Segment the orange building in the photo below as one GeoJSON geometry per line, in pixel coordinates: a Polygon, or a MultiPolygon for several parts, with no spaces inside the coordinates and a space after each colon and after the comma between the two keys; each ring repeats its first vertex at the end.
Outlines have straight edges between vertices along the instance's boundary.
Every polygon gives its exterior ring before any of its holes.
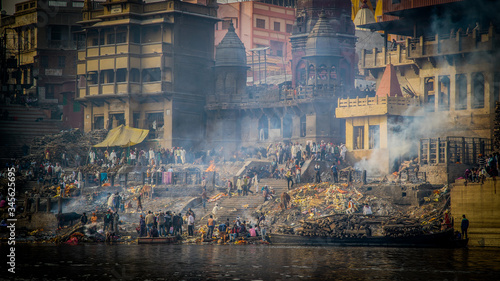
{"type": "Polygon", "coordinates": [[[292,59],[291,52],[291,45],[289,39],[295,18],[295,9],[291,7],[286,7],[254,1],[247,1],[224,4],[219,4],[218,13],[218,18],[223,20],[216,25],[215,36],[215,45],[219,44],[227,32],[230,21],[234,25],[236,33],[243,43],[245,47],[247,55],[247,62],[250,67],[248,74],[248,82],[255,84],[271,83],[275,84],[283,82],[287,76],[286,80],[291,80],[291,75],[290,60],[292,59]],[[281,77],[277,80],[268,80],[273,76],[277,76],[281,77]]]}

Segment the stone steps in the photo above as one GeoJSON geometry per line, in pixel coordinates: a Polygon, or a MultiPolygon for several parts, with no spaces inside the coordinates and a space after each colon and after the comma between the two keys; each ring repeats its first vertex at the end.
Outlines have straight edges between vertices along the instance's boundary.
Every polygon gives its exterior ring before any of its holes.
{"type": "MultiPolygon", "coordinates": [[[[226,221],[227,217],[232,223],[238,216],[242,220],[252,221],[254,223],[258,220],[254,217],[256,208],[264,202],[263,194],[260,190],[262,186],[267,185],[275,190],[275,196],[278,197],[284,192],[288,190],[286,180],[266,179],[262,179],[259,183],[259,193],[255,194],[249,193],[249,196],[234,196],[230,198],[225,197],[217,202],[222,209],[217,212],[218,223],[226,221]]],[[[209,203],[206,207],[210,210],[212,210],[216,203],[209,203]]]]}

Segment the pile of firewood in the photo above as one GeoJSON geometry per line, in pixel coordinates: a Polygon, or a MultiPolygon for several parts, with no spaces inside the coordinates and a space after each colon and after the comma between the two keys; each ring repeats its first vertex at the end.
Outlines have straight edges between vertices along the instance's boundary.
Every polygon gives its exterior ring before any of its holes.
{"type": "Polygon", "coordinates": [[[299,220],[301,226],[294,230],[296,234],[304,236],[336,237],[336,238],[359,237],[366,235],[368,225],[361,216],[353,216],[340,214],[342,215],[333,215],[312,220],[299,220]]]}

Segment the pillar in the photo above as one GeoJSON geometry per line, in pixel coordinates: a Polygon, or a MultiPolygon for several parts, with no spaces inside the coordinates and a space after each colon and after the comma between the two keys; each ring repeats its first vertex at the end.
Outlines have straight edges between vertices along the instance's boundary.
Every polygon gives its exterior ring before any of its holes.
{"type": "Polygon", "coordinates": [[[51,198],[49,197],[47,197],[47,208],[46,212],[49,213],[51,212],[51,198]]]}
{"type": "Polygon", "coordinates": [[[39,212],[40,206],[40,198],[38,197],[36,198],[35,199],[35,213],[39,212]]]}

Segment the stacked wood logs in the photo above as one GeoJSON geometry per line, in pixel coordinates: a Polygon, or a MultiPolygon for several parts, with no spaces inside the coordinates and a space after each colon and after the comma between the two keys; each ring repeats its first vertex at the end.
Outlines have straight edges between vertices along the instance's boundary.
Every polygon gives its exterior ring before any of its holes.
{"type": "Polygon", "coordinates": [[[313,220],[300,220],[300,227],[294,229],[296,235],[309,236],[332,237],[340,238],[355,237],[364,237],[367,233],[368,223],[364,222],[364,218],[360,216],[353,216],[341,214],[318,218],[313,220]]]}

